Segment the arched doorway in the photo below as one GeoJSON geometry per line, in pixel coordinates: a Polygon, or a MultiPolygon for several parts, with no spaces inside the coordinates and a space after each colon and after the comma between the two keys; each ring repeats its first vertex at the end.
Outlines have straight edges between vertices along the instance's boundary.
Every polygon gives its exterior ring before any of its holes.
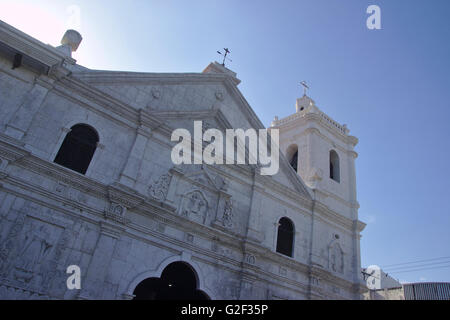
{"type": "Polygon", "coordinates": [[[133,293],[135,296],[134,300],[208,300],[210,299],[207,294],[197,288],[198,284],[198,279],[195,270],[188,264],[184,262],[173,262],[166,267],[163,271],[160,278],[148,278],[139,283],[136,287],[133,293]]]}

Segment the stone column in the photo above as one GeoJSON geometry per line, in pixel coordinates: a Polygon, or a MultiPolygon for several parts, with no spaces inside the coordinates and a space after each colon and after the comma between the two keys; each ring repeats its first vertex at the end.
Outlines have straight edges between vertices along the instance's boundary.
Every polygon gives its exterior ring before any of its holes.
{"type": "Polygon", "coordinates": [[[108,272],[112,258],[113,253],[118,239],[124,228],[109,222],[102,222],[100,234],[96,247],[91,259],[87,272],[82,274],[81,283],[81,291],[78,297],[80,299],[101,299],[103,295],[103,289],[105,278],[108,272]]]}
{"type": "Polygon", "coordinates": [[[133,188],[136,182],[138,174],[140,170],[143,158],[148,140],[151,135],[151,131],[143,126],[142,125],[137,128],[135,141],[128,157],[127,162],[121,174],[119,179],[120,183],[131,188],[133,188]]]}
{"type": "Polygon", "coordinates": [[[39,109],[48,93],[52,85],[38,78],[36,82],[30,91],[26,94],[25,99],[13,115],[6,125],[6,129],[5,134],[17,139],[20,141],[28,130],[35,115],[39,109]]]}
{"type": "Polygon", "coordinates": [[[256,177],[256,171],[254,174],[252,190],[251,202],[249,216],[247,230],[247,238],[254,241],[258,242],[262,241],[264,236],[260,229],[260,217],[261,201],[262,197],[260,193],[263,191],[261,187],[257,186],[256,177]]]}

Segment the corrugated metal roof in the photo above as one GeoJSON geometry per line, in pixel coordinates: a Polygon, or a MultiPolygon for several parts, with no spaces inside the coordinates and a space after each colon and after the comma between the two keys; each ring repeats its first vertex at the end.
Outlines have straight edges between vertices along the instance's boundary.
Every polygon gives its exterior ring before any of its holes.
{"type": "Polygon", "coordinates": [[[402,287],[404,287],[404,292],[405,300],[450,300],[450,283],[414,283],[412,284],[406,284],[402,287]]]}

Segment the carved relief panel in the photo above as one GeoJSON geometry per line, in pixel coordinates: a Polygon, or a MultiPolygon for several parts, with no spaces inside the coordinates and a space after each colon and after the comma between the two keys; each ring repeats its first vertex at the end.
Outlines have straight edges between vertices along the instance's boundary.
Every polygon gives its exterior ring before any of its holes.
{"type": "Polygon", "coordinates": [[[208,202],[202,192],[196,190],[186,193],[184,196],[183,194],[180,209],[180,215],[189,219],[197,222],[203,224],[205,224],[209,209],[210,209],[208,202]]]}
{"type": "Polygon", "coordinates": [[[183,165],[174,167],[166,173],[160,176],[149,185],[149,196],[154,199],[157,199],[174,208],[179,215],[196,222],[202,224],[218,226],[224,228],[231,229],[235,227],[235,219],[233,209],[233,202],[231,196],[227,193],[228,185],[224,179],[206,166],[202,165],[183,165]]]}
{"type": "Polygon", "coordinates": [[[64,227],[50,224],[24,214],[20,214],[12,226],[5,240],[0,247],[0,254],[1,258],[0,269],[0,277],[5,278],[14,283],[20,287],[36,291],[46,291],[51,281],[57,274],[57,264],[68,241],[68,235],[65,231],[64,227]]]}
{"type": "Polygon", "coordinates": [[[330,245],[328,249],[329,251],[329,269],[333,271],[334,272],[340,273],[344,273],[344,253],[340,245],[337,241],[333,241],[330,245]]]}

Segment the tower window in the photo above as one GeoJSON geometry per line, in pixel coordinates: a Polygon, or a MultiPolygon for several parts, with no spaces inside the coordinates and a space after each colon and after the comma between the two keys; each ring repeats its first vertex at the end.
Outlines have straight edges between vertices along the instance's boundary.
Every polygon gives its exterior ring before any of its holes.
{"type": "Polygon", "coordinates": [[[298,149],[297,145],[293,144],[294,145],[289,146],[286,151],[286,156],[289,162],[293,169],[297,172],[298,170],[298,149]]]}
{"type": "Polygon", "coordinates": [[[296,151],[292,157],[290,161],[290,164],[295,171],[297,172],[298,166],[298,151],[296,151]]]}
{"type": "Polygon", "coordinates": [[[84,124],[77,124],[71,128],[71,131],[66,136],[54,160],[54,162],[65,167],[83,174],[85,174],[91,161],[97,146],[99,139],[97,132],[89,126],[84,124]]]}
{"type": "Polygon", "coordinates": [[[284,217],[279,220],[278,232],[277,237],[277,244],[276,251],[287,256],[292,257],[293,253],[294,237],[294,226],[293,222],[289,219],[284,217]]]}
{"type": "Polygon", "coordinates": [[[340,174],[339,157],[335,150],[331,150],[330,153],[330,166],[329,164],[330,170],[330,178],[336,181],[336,182],[340,182],[340,174]]]}

